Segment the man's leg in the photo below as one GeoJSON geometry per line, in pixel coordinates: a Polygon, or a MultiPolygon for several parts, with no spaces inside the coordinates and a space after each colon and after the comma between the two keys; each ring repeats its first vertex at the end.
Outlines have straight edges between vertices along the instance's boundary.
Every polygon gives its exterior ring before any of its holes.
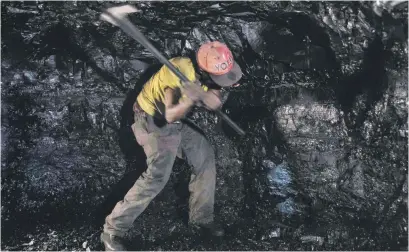
{"type": "Polygon", "coordinates": [[[146,120],[136,117],[135,123],[132,127],[138,142],[143,147],[147,157],[147,162],[148,168],[135,183],[125,196],[123,200],[117,203],[111,214],[106,218],[106,222],[104,226],[104,233],[121,237],[132,227],[134,221],[146,208],[152,200],[165,186],[170,176],[176,155],[181,139],[180,132],[174,129],[170,126],[162,132],[152,132],[148,133],[146,129],[146,120]]]}
{"type": "Polygon", "coordinates": [[[182,140],[181,145],[182,151],[186,159],[193,169],[189,186],[190,195],[189,204],[190,211],[189,216],[189,222],[200,226],[207,225],[206,227],[212,229],[209,231],[218,236],[223,235],[223,230],[219,227],[212,226],[214,219],[214,202],[215,192],[216,176],[215,155],[212,147],[205,137],[187,125],[185,124],[182,130],[182,140]]]}

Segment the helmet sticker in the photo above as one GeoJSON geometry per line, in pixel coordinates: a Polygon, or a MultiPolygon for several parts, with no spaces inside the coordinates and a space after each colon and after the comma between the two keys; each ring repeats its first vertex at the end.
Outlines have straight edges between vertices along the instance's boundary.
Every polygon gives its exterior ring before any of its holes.
{"type": "Polygon", "coordinates": [[[215,64],[215,69],[216,67],[217,71],[225,70],[226,69],[233,64],[233,59],[231,55],[229,55],[228,60],[226,62],[222,62],[222,63],[215,64]]]}

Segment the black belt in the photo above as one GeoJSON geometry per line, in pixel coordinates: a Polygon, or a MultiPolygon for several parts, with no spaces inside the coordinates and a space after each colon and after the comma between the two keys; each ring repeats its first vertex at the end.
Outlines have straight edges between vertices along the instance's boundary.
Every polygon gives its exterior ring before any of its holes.
{"type": "MultiPolygon", "coordinates": [[[[144,115],[148,115],[140,106],[138,102],[136,101],[134,104],[133,109],[134,113],[139,113],[144,115]]],[[[179,124],[182,122],[179,120],[177,121],[176,121],[172,123],[169,124],[179,124]]],[[[155,117],[158,118],[156,119],[163,120],[164,118],[155,117]]]]}

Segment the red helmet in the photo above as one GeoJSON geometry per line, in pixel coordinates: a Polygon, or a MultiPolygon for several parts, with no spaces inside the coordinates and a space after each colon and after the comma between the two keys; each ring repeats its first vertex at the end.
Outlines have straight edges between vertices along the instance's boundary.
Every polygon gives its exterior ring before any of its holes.
{"type": "Polygon", "coordinates": [[[199,49],[197,53],[197,61],[200,68],[209,73],[211,77],[215,83],[221,86],[231,86],[235,84],[240,80],[242,76],[242,72],[238,64],[234,61],[232,53],[228,47],[224,44],[217,41],[212,42],[208,42],[202,45],[199,49]]]}

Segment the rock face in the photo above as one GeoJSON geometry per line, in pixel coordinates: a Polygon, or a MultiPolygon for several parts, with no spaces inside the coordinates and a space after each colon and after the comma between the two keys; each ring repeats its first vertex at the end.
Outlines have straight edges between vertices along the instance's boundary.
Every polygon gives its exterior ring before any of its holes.
{"type": "MultiPolygon", "coordinates": [[[[173,174],[167,186],[137,221],[128,236],[141,238],[130,248],[146,250],[307,250],[315,249],[336,250],[407,250],[408,147],[407,101],[407,4],[379,17],[367,2],[219,2],[134,2],[141,13],[129,17],[167,57],[191,55],[206,40],[220,40],[229,46],[244,72],[242,85],[224,94],[224,111],[248,133],[245,137],[239,137],[216,116],[201,109],[195,109],[188,117],[205,133],[215,148],[218,168],[216,212],[229,231],[222,243],[199,238],[186,228],[189,168],[183,161],[176,161],[173,174]]],[[[96,2],[2,2],[2,154],[2,249],[13,250],[101,250],[97,237],[104,218],[146,167],[143,150],[137,144],[130,129],[132,122],[132,104],[143,84],[160,65],[149,52],[119,29],[99,20],[99,14],[106,8],[120,3],[96,2]]]]}

